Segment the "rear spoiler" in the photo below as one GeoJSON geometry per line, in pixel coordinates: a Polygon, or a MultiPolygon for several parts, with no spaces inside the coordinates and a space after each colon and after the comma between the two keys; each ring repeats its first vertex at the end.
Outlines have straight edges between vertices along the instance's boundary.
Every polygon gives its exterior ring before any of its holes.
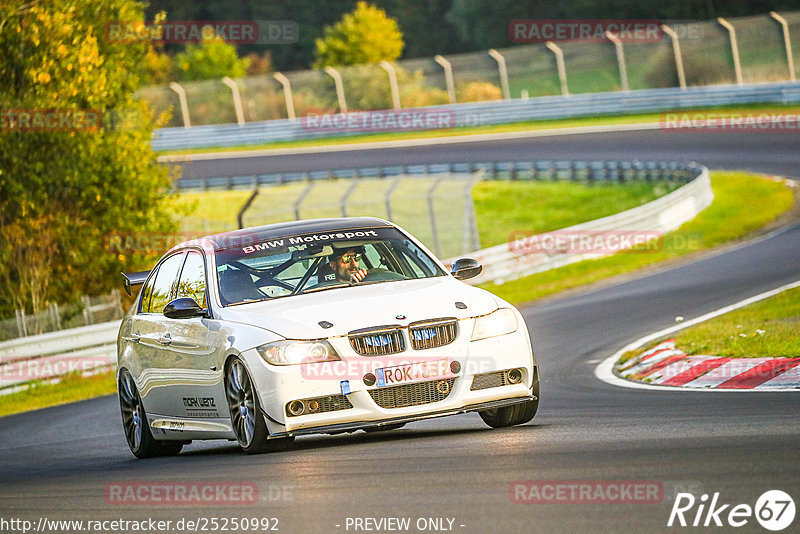
{"type": "Polygon", "coordinates": [[[126,292],[129,296],[133,296],[133,288],[140,286],[146,281],[147,277],[151,271],[146,271],[133,272],[125,273],[121,273],[123,278],[124,287],[126,292]]]}

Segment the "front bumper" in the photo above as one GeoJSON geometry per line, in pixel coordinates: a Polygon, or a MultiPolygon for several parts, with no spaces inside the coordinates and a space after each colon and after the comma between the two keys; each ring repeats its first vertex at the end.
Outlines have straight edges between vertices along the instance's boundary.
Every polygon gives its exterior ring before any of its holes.
{"type": "Polygon", "coordinates": [[[326,425],[301,429],[285,432],[280,432],[270,435],[270,438],[277,438],[321,433],[334,434],[354,431],[368,426],[378,427],[410,422],[483,410],[500,408],[539,399],[532,393],[528,396],[485,402],[466,406],[462,408],[452,409],[430,412],[424,414],[403,416],[388,419],[384,419],[377,423],[369,420],[326,425]]]}

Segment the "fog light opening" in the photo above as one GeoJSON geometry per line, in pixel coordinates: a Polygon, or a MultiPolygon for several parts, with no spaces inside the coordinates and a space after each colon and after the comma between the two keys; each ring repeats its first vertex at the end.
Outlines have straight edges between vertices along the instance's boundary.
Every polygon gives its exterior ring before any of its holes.
{"type": "Polygon", "coordinates": [[[302,401],[298,400],[294,400],[289,403],[288,408],[289,412],[294,416],[298,416],[303,414],[305,410],[305,405],[302,401]]]}
{"type": "Polygon", "coordinates": [[[512,384],[516,384],[521,382],[522,378],[522,373],[520,369],[512,369],[508,371],[508,381],[512,384]]]}
{"type": "Polygon", "coordinates": [[[308,410],[313,413],[317,412],[319,409],[319,405],[318,401],[314,400],[312,400],[308,402],[308,410]]]}
{"type": "Polygon", "coordinates": [[[457,361],[452,361],[450,365],[450,369],[453,374],[457,374],[461,371],[461,366],[459,362],[457,361]]]}

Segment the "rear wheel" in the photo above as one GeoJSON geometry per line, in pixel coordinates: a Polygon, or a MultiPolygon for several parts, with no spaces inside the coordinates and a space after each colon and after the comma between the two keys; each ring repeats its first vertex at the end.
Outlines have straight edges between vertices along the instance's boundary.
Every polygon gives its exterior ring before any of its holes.
{"type": "Polygon", "coordinates": [[[481,411],[479,415],[488,426],[495,428],[509,427],[526,423],[533,419],[537,412],[539,401],[539,384],[538,367],[534,367],[534,372],[532,392],[536,399],[513,405],[500,408],[481,411]]]}
{"type": "Polygon", "coordinates": [[[127,370],[123,370],[119,377],[118,388],[123,427],[130,450],[138,458],[145,458],[161,456],[175,455],[179,453],[183,446],[183,442],[177,441],[159,441],[154,439],[148,423],[146,414],[133,378],[127,370]]]}
{"type": "Polygon", "coordinates": [[[240,446],[245,453],[253,454],[283,450],[289,447],[293,443],[294,437],[268,439],[268,431],[255,390],[248,372],[241,360],[234,358],[227,368],[225,378],[225,389],[233,428],[240,446]]]}

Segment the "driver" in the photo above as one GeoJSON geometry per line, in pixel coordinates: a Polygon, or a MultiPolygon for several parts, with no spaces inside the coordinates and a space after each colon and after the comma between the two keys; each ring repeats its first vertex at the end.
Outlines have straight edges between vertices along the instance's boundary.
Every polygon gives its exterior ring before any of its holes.
{"type": "Polygon", "coordinates": [[[368,274],[368,270],[360,267],[361,255],[362,251],[360,247],[351,247],[344,250],[340,250],[330,257],[329,265],[336,277],[336,281],[354,284],[361,282],[368,274]]]}

